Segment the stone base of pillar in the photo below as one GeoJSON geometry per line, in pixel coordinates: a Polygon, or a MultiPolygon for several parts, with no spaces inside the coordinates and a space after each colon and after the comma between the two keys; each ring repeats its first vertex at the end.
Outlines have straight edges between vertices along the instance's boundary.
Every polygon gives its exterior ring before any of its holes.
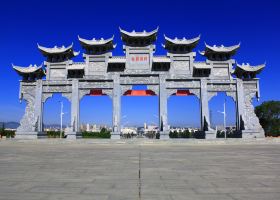
{"type": "Polygon", "coordinates": [[[118,132],[112,132],[111,135],[111,139],[120,139],[120,133],[118,132]]]}
{"type": "Polygon", "coordinates": [[[82,136],[81,132],[67,132],[67,136],[66,139],[78,139],[82,138],[82,136]]]}
{"type": "Polygon", "coordinates": [[[165,140],[170,139],[169,134],[169,132],[165,132],[161,131],[160,134],[160,138],[161,140],[165,140]]]}
{"type": "Polygon", "coordinates": [[[212,130],[214,131],[210,130],[212,131],[205,131],[205,139],[216,139],[216,131],[212,130]]]}
{"type": "Polygon", "coordinates": [[[242,138],[246,139],[255,138],[264,138],[265,136],[264,131],[262,130],[242,130],[242,138]]]}
{"type": "Polygon", "coordinates": [[[15,134],[15,138],[18,139],[36,139],[43,138],[47,138],[47,136],[46,132],[16,132],[15,134]]]}

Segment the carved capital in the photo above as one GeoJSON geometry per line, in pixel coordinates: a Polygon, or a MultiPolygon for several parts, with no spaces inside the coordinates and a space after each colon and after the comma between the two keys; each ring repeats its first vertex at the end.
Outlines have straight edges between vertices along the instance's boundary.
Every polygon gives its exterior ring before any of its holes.
{"type": "Polygon", "coordinates": [[[174,94],[176,94],[177,90],[178,89],[168,89],[166,90],[167,98],[173,95],[174,94]]]}
{"type": "Polygon", "coordinates": [[[199,100],[200,98],[200,89],[189,89],[190,93],[194,94],[199,100]]]}
{"type": "Polygon", "coordinates": [[[231,91],[233,92],[226,92],[226,95],[230,97],[236,102],[236,92],[234,91],[235,92],[231,91]]]}
{"type": "Polygon", "coordinates": [[[159,95],[159,86],[157,85],[148,85],[147,88],[148,90],[152,90],[156,95],[159,95]]]}
{"type": "Polygon", "coordinates": [[[62,96],[66,98],[71,102],[72,101],[71,97],[72,99],[72,94],[70,93],[62,93],[62,96]]]}
{"type": "Polygon", "coordinates": [[[53,94],[54,93],[43,93],[42,96],[42,103],[44,103],[50,98],[52,98],[53,94]]]}
{"type": "Polygon", "coordinates": [[[90,89],[80,89],[79,92],[79,100],[80,100],[86,95],[90,94],[90,89]]]}
{"type": "Polygon", "coordinates": [[[103,94],[105,94],[111,98],[113,97],[113,90],[102,90],[103,94]]]}
{"type": "Polygon", "coordinates": [[[215,95],[216,97],[218,93],[216,92],[208,92],[207,94],[208,98],[208,103],[215,95]]]}
{"type": "Polygon", "coordinates": [[[126,91],[131,90],[132,90],[132,85],[121,85],[121,95],[123,95],[126,91]]]}

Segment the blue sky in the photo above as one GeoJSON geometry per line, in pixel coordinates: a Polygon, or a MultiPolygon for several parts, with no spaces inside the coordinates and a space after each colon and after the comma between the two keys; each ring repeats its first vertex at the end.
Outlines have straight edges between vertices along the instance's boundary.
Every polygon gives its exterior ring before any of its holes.
{"type": "MultiPolygon", "coordinates": [[[[73,41],[75,50],[82,50],[77,39],[77,35],[86,38],[108,38],[114,34],[117,46],[112,55],[123,55],[122,44],[118,28],[119,26],[130,31],[134,29],[138,31],[145,30],[151,30],[159,26],[156,55],[167,53],[161,46],[163,39],[163,34],[173,37],[184,37],[191,38],[201,34],[201,40],[195,51],[204,50],[204,41],[211,45],[216,44],[232,45],[241,42],[241,48],[234,57],[239,63],[246,62],[255,65],[266,62],[267,66],[260,76],[261,98],[260,102],[254,102],[255,105],[267,100],[279,100],[279,71],[280,63],[279,59],[280,11],[279,2],[270,0],[265,1],[227,1],[223,0],[215,1],[149,1],[143,0],[136,3],[129,1],[52,1],[15,1],[11,0],[1,4],[0,11],[1,28],[0,47],[0,87],[1,91],[0,106],[0,121],[19,121],[24,112],[25,104],[18,101],[19,77],[11,68],[11,63],[25,66],[42,63],[44,59],[37,49],[37,42],[44,46],[69,45],[73,41]]],[[[148,123],[157,123],[158,97],[122,97],[122,123],[129,125],[148,123]]],[[[168,102],[169,120],[170,125],[194,126],[199,124],[199,113],[198,100],[193,97],[171,97],[168,102]]],[[[85,97],[81,103],[81,116],[82,122],[88,123],[111,124],[112,102],[108,97],[85,97]]],[[[45,104],[44,123],[59,123],[59,94],[45,104]]],[[[222,125],[222,115],[216,112],[223,109],[224,94],[217,96],[210,103],[214,123],[222,125]]],[[[230,98],[227,98],[228,110],[228,124],[234,123],[234,105],[230,98]]],[[[70,118],[70,103],[65,100],[65,122],[68,123],[70,118]]],[[[74,61],[83,61],[82,56],[78,56],[74,61]]],[[[202,56],[197,55],[196,60],[204,60],[202,56]]]]}

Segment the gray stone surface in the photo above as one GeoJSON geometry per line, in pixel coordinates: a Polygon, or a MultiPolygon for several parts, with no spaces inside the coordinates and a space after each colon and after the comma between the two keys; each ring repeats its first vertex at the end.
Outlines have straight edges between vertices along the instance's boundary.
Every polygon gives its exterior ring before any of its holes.
{"type": "Polygon", "coordinates": [[[28,141],[16,140],[0,140],[0,199],[6,200],[15,199],[27,200],[38,199],[86,199],[110,200],[123,199],[137,199],[184,200],[188,199],[195,200],[206,199],[221,200],[280,199],[280,159],[279,155],[280,149],[279,141],[271,144],[264,140],[260,142],[253,141],[242,144],[233,141],[227,145],[211,143],[196,144],[192,142],[151,142],[125,142],[121,144],[108,139],[101,143],[90,142],[95,140],[32,140],[28,141]]]}

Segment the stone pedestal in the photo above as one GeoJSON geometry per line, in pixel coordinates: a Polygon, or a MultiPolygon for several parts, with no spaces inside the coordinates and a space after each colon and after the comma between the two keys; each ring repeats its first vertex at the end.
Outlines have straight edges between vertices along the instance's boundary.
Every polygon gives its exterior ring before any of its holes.
{"type": "Polygon", "coordinates": [[[257,138],[263,138],[265,137],[264,132],[260,131],[252,130],[242,130],[242,138],[246,139],[257,138]]]}
{"type": "Polygon", "coordinates": [[[78,139],[82,138],[82,134],[79,132],[67,132],[67,136],[66,139],[78,139]]]}
{"type": "Polygon", "coordinates": [[[205,131],[205,139],[216,139],[216,131],[205,131]]]}
{"type": "Polygon", "coordinates": [[[160,138],[161,140],[170,139],[169,134],[169,132],[167,132],[161,131],[160,134],[160,138]]]}
{"type": "Polygon", "coordinates": [[[120,132],[112,132],[111,135],[111,139],[120,139],[120,132]]]}
{"type": "Polygon", "coordinates": [[[36,139],[43,138],[47,138],[47,134],[44,132],[18,132],[18,130],[15,134],[15,138],[18,139],[36,139]]]}

